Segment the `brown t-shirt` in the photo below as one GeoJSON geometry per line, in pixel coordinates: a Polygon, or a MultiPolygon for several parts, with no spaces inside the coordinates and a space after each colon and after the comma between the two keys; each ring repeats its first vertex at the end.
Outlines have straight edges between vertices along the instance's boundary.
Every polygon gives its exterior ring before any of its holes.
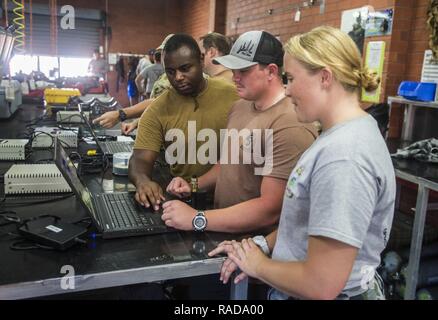
{"type": "Polygon", "coordinates": [[[232,80],[233,74],[231,70],[229,69],[225,69],[221,71],[213,76],[211,77],[216,78],[222,79],[231,83],[234,84],[234,81],[232,80]]]}
{"type": "MultiPolygon", "coordinates": [[[[220,137],[220,130],[225,128],[227,123],[227,116],[234,102],[239,99],[234,86],[222,80],[209,79],[206,88],[195,97],[179,95],[174,88],[167,89],[157,98],[151,104],[143,113],[140,119],[134,149],[144,149],[159,153],[163,145],[171,154],[175,153],[169,150],[169,146],[180,145],[174,158],[178,157],[176,163],[171,163],[170,169],[173,176],[180,176],[187,180],[194,176],[201,176],[211,168],[212,163],[201,163],[198,158],[199,153],[204,154],[209,152],[199,152],[206,143],[200,139],[200,131],[210,130],[214,138],[220,137]],[[173,135],[172,132],[179,132],[181,135],[173,135]],[[193,146],[192,150],[189,145],[193,146]]],[[[219,149],[219,139],[212,140],[212,144],[217,154],[219,149]]],[[[213,163],[217,161],[217,156],[213,163]]]]}
{"type": "Polygon", "coordinates": [[[237,158],[233,151],[231,134],[224,138],[222,144],[220,173],[216,183],[215,198],[215,208],[222,208],[228,207],[260,196],[261,183],[264,176],[287,180],[294,166],[302,154],[313,142],[317,135],[316,128],[311,124],[305,124],[298,122],[294,108],[289,98],[285,97],[270,108],[262,111],[256,110],[252,102],[241,100],[237,101],[231,109],[228,118],[227,130],[236,129],[243,134],[238,138],[238,164],[234,164],[237,158]],[[272,143],[269,143],[269,133],[268,129],[272,129],[272,143]],[[250,129],[244,135],[244,129],[250,129]]]}

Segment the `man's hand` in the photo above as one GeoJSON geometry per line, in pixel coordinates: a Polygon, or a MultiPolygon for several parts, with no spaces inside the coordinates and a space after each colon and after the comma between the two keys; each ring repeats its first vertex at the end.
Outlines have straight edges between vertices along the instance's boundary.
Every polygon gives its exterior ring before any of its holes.
{"type": "MultiPolygon", "coordinates": [[[[226,284],[231,276],[238,268],[237,264],[233,262],[229,257],[224,262],[221,267],[220,274],[220,281],[226,284]]],[[[224,241],[221,243],[214,249],[207,254],[212,257],[221,253],[224,253],[228,254],[234,251],[234,246],[237,242],[235,240],[231,241],[224,241]]],[[[247,278],[247,274],[241,272],[235,279],[235,283],[237,283],[246,278],[247,278]]]]}
{"type": "Polygon", "coordinates": [[[132,121],[134,122],[126,123],[124,121],[121,125],[121,130],[122,134],[127,135],[136,129],[138,125],[138,121],[132,121]]]}
{"type": "Polygon", "coordinates": [[[99,117],[93,120],[94,125],[95,124],[98,124],[105,128],[111,128],[115,126],[119,121],[119,115],[118,111],[110,111],[105,113],[99,117]]]}
{"type": "Polygon", "coordinates": [[[148,182],[138,183],[135,197],[136,201],[148,208],[152,206],[155,211],[159,210],[159,206],[165,199],[162,188],[154,181],[146,181],[148,182]]]}
{"type": "Polygon", "coordinates": [[[190,196],[191,192],[191,188],[189,183],[181,177],[177,177],[172,179],[172,180],[169,184],[166,189],[166,191],[181,198],[190,196]]]}
{"type": "Polygon", "coordinates": [[[162,219],[167,226],[175,228],[181,230],[189,231],[193,229],[192,223],[193,219],[197,213],[197,211],[186,204],[178,200],[174,200],[172,201],[168,201],[163,204],[163,210],[162,219]]]}

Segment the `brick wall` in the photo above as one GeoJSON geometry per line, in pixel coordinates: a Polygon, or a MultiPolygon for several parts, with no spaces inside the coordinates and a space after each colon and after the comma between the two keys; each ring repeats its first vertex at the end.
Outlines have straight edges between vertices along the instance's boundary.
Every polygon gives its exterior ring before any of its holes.
{"type": "Polygon", "coordinates": [[[210,0],[186,0],[182,2],[181,14],[182,20],[182,31],[191,35],[197,40],[202,36],[212,30],[209,30],[210,6],[210,0]]]}
{"type": "Polygon", "coordinates": [[[426,26],[427,8],[430,0],[416,0],[413,9],[413,19],[411,25],[410,39],[407,54],[407,63],[405,72],[406,74],[406,79],[418,81],[420,80],[423,60],[425,50],[429,49],[428,42],[428,35],[429,33],[426,26]]]}
{"type": "MultiPolygon", "coordinates": [[[[109,25],[112,30],[111,40],[109,44],[109,52],[130,52],[140,54],[145,53],[148,49],[157,47],[162,41],[167,34],[181,31],[180,19],[179,0],[173,0],[154,1],[134,0],[125,0],[123,1],[110,1],[109,10],[109,25]]],[[[116,71],[108,72],[109,93],[117,99],[124,107],[129,105],[126,93],[126,84],[121,85],[119,92],[116,92],[116,71]]]]}
{"type": "MultiPolygon", "coordinates": [[[[227,11],[226,31],[227,35],[234,35],[234,39],[239,34],[251,30],[263,29],[279,37],[283,43],[292,36],[296,34],[308,31],[315,27],[322,25],[328,25],[336,27],[340,27],[341,23],[342,11],[361,7],[367,5],[371,5],[377,10],[394,7],[394,0],[334,0],[326,1],[325,12],[321,15],[319,5],[312,7],[301,9],[301,18],[299,22],[294,22],[294,17],[296,10],[289,7],[295,4],[302,3],[302,1],[291,1],[283,0],[273,1],[245,0],[241,1],[235,0],[228,0],[227,11]],[[272,15],[267,14],[269,9],[272,9],[272,15]]],[[[382,97],[385,97],[386,91],[387,64],[385,63],[383,74],[382,89],[382,97]]],[[[388,61],[389,51],[390,37],[378,37],[378,40],[382,40],[386,42],[386,61],[388,61]]],[[[367,42],[376,40],[375,36],[370,38],[366,38],[364,48],[366,48],[367,42]]]]}
{"type": "MultiPolygon", "coordinates": [[[[294,34],[305,32],[319,25],[330,25],[340,28],[342,11],[369,5],[378,10],[388,8],[394,8],[393,32],[391,36],[366,38],[364,48],[369,41],[386,41],[385,62],[383,71],[381,101],[386,101],[387,96],[396,95],[399,84],[403,80],[420,80],[424,51],[428,46],[428,34],[426,30],[426,11],[429,0],[331,0],[327,1],[324,15],[319,13],[319,5],[301,10],[301,20],[297,22],[292,21],[296,10],[292,9],[285,11],[283,9],[302,2],[297,0],[290,1],[286,0],[228,0],[226,16],[226,34],[235,37],[244,32],[251,30],[263,29],[279,37],[283,43],[294,34]],[[269,9],[272,9],[272,15],[268,14],[269,9]]],[[[390,136],[399,136],[401,131],[402,111],[396,107],[391,118],[390,136]]]]}

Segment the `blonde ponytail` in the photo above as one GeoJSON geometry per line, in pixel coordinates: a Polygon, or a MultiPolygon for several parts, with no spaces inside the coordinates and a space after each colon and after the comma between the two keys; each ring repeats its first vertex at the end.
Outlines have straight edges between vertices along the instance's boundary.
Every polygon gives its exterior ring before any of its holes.
{"type": "Polygon", "coordinates": [[[376,73],[368,69],[363,67],[360,53],[355,43],[347,34],[336,28],[325,26],[321,26],[303,34],[297,35],[289,39],[285,46],[285,52],[301,62],[303,66],[311,72],[317,71],[325,67],[329,68],[333,73],[337,81],[342,84],[346,90],[359,92],[362,87],[367,91],[374,91],[378,87],[380,80],[376,73]]]}

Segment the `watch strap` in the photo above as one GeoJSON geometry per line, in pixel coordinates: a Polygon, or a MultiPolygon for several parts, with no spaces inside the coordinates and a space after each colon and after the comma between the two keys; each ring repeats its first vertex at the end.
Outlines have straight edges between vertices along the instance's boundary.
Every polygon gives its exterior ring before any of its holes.
{"type": "Polygon", "coordinates": [[[198,211],[194,218],[193,219],[192,224],[195,231],[202,232],[206,229],[207,225],[207,219],[204,211],[198,211]],[[198,217],[202,217],[204,221],[205,222],[203,227],[201,228],[199,228],[197,227],[195,221],[200,218],[198,217]]]}
{"type": "Polygon", "coordinates": [[[268,256],[270,255],[270,250],[267,241],[265,237],[261,235],[259,235],[252,238],[255,244],[262,250],[264,254],[268,256]]]}
{"type": "Polygon", "coordinates": [[[127,114],[121,109],[118,110],[119,116],[119,120],[123,122],[124,121],[127,119],[127,114]]]}

